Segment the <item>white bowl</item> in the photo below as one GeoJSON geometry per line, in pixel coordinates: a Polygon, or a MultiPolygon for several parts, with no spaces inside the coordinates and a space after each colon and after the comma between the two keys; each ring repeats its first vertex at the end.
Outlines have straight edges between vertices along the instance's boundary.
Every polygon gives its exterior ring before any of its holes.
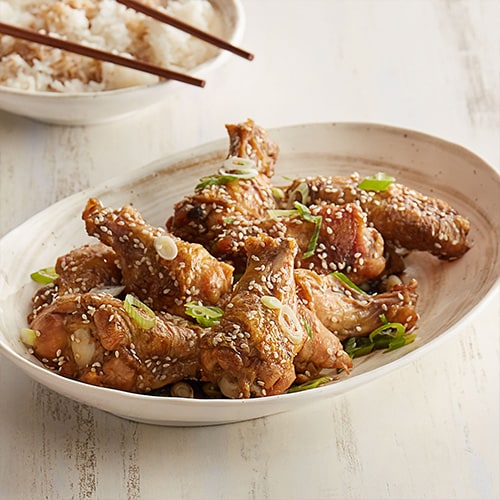
{"type": "Polygon", "coordinates": [[[302,392],[244,400],[199,400],[141,395],[93,386],[65,378],[46,369],[29,353],[19,338],[20,329],[25,326],[31,298],[37,286],[29,279],[32,271],[52,265],[58,256],[88,240],[81,217],[81,212],[89,196],[97,196],[107,206],[116,208],[131,202],[151,224],[162,226],[171,213],[173,204],[183,196],[192,192],[199,178],[214,172],[220,165],[227,151],[227,138],[164,159],[61,201],[33,217],[0,240],[0,352],[36,381],[67,397],[132,420],[163,425],[206,425],[247,420],[303,407],[310,401],[336,396],[402,366],[427,352],[444,339],[468,325],[468,320],[478,316],[480,308],[487,307],[493,291],[498,285],[500,269],[500,175],[476,155],[459,146],[421,133],[379,125],[355,123],[330,123],[293,126],[269,131],[270,136],[279,144],[281,152],[276,171],[276,183],[284,183],[281,176],[344,175],[357,171],[366,176],[383,170],[401,182],[430,195],[445,199],[470,220],[472,247],[462,258],[452,262],[444,262],[423,253],[415,253],[408,262],[408,274],[418,279],[420,322],[415,343],[388,353],[377,351],[365,357],[355,359],[351,374],[322,387],[302,392]]]}
{"type": "MultiPolygon", "coordinates": [[[[182,90],[187,84],[174,81],[163,81],[156,84],[132,87],[114,90],[74,93],[39,92],[27,91],[0,86],[0,109],[47,123],[70,125],[84,125],[100,123],[120,118],[158,103],[172,93],[182,90]]],[[[238,45],[242,38],[245,24],[245,18],[243,8],[239,0],[209,0],[222,16],[223,20],[222,24],[223,30],[221,38],[234,45],[238,45]]],[[[220,49],[216,56],[186,73],[201,78],[206,78],[217,68],[230,57],[238,57],[220,49]]]]}

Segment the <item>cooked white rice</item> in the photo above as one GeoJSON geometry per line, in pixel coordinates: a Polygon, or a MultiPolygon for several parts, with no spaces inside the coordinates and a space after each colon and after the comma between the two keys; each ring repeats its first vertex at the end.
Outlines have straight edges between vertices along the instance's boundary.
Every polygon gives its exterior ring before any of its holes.
{"type": "MultiPolygon", "coordinates": [[[[0,0],[0,21],[48,33],[73,41],[138,59],[176,71],[186,72],[216,55],[218,49],[177,29],[166,25],[134,11],[112,0],[0,0]]],[[[0,85],[32,91],[49,91],[71,93],[107,90],[154,83],[160,79],[156,76],[41,45],[24,41],[0,34],[0,85]]],[[[220,18],[208,0],[143,0],[149,5],[163,10],[167,13],[192,25],[216,35],[221,33],[220,18]]]]}

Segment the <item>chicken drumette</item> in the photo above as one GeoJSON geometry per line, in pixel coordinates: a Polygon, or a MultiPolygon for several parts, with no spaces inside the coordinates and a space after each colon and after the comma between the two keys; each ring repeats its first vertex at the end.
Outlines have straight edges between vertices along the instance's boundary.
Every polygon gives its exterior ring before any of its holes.
{"type": "Polygon", "coordinates": [[[51,303],[57,296],[69,293],[83,293],[107,287],[117,286],[121,284],[121,272],[117,263],[117,257],[113,249],[101,243],[85,244],[72,250],[66,254],[59,257],[56,262],[55,269],[57,276],[54,281],[36,292],[33,298],[33,309],[31,318],[34,318],[43,307],[51,303]]]}
{"type": "Polygon", "coordinates": [[[303,269],[295,269],[295,277],[299,298],[313,311],[328,330],[332,332],[342,340],[351,337],[367,335],[383,324],[382,316],[389,322],[401,323],[410,331],[415,325],[418,318],[416,307],[418,296],[416,291],[417,283],[413,278],[408,285],[400,284],[396,285],[389,291],[371,295],[356,290],[347,284],[340,278],[332,274],[320,276],[315,272],[303,269]]]}
{"type": "Polygon", "coordinates": [[[387,189],[379,191],[364,190],[358,187],[361,179],[357,173],[347,177],[315,177],[295,180],[285,191],[285,200],[297,190],[298,186],[307,186],[307,204],[335,203],[341,205],[348,203],[357,203],[367,215],[367,220],[382,234],[383,238],[395,246],[410,250],[421,250],[426,251],[443,259],[451,260],[461,257],[469,248],[467,237],[470,227],[469,221],[460,215],[448,204],[442,200],[426,196],[413,189],[397,183],[391,184],[387,189]]]}
{"type": "Polygon", "coordinates": [[[205,305],[214,305],[224,300],[224,296],[232,290],[233,266],[215,259],[202,245],[185,242],[162,229],[147,224],[137,210],[130,206],[125,206],[117,210],[106,209],[97,199],[90,198],[83,213],[88,235],[96,237],[115,251],[123,277],[122,281],[127,291],[132,293],[156,311],[167,311],[181,316],[185,315],[185,302],[199,301],[205,305]]]}
{"type": "MultiPolygon", "coordinates": [[[[154,325],[148,329],[141,328],[126,310],[122,301],[104,293],[73,294],[69,293],[58,297],[31,321],[30,326],[36,334],[30,343],[34,355],[47,367],[62,375],[94,385],[134,392],[146,393],[152,390],[183,379],[197,379],[199,375],[199,345],[202,329],[179,317],[166,313],[157,313],[154,325]]],[[[142,314],[139,309],[135,314],[142,314]]]]}
{"type": "Polygon", "coordinates": [[[275,207],[272,187],[270,183],[278,153],[278,146],[268,139],[266,132],[251,120],[237,125],[226,125],[229,136],[229,146],[228,159],[235,158],[249,160],[254,163],[255,175],[251,178],[231,180],[226,182],[222,180],[224,176],[214,175],[214,182],[196,189],[194,194],[187,196],[175,205],[173,214],[166,222],[168,230],[185,240],[202,244],[215,256],[229,261],[246,259],[243,241],[229,251],[222,245],[218,245],[218,240],[228,228],[233,228],[241,221],[255,221],[267,216],[267,210],[275,207]]]}
{"type": "Polygon", "coordinates": [[[219,324],[214,325],[202,340],[201,359],[204,375],[219,386],[223,394],[231,398],[244,398],[284,393],[295,380],[294,358],[304,345],[307,334],[296,315],[297,301],[293,271],[295,254],[297,250],[296,243],[290,239],[276,239],[262,235],[248,238],[245,245],[248,256],[248,264],[245,272],[236,285],[219,324]]]}

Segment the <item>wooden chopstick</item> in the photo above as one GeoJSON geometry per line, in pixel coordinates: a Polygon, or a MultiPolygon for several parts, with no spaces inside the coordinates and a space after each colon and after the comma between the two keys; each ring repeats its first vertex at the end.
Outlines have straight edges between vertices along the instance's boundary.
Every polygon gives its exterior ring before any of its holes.
{"type": "Polygon", "coordinates": [[[200,87],[205,87],[205,81],[185,74],[173,71],[141,61],[124,57],[108,52],[51,36],[42,34],[32,30],[0,22],[0,33],[33,42],[65,50],[85,56],[127,67],[159,76],[164,78],[178,81],[200,87]]]}
{"type": "Polygon", "coordinates": [[[119,3],[164,23],[175,27],[196,37],[248,60],[253,60],[254,55],[225,41],[206,32],[194,27],[167,14],[146,5],[139,1],[133,0],[115,0],[119,3]]]}

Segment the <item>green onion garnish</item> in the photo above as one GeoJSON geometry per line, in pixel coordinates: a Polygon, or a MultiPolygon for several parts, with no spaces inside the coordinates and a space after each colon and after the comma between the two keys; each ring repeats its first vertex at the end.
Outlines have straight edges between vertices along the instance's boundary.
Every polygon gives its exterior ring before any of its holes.
{"type": "Polygon", "coordinates": [[[195,190],[200,190],[210,185],[220,185],[239,180],[247,180],[255,177],[258,175],[258,171],[253,160],[244,158],[232,157],[225,160],[224,165],[219,171],[219,173],[204,177],[201,178],[199,184],[195,185],[195,190]]]}
{"type": "Polygon", "coordinates": [[[215,174],[208,176],[201,178],[199,183],[195,186],[195,190],[200,190],[210,185],[216,185],[225,184],[229,182],[238,179],[233,176],[223,176],[215,174]]]}
{"type": "Polygon", "coordinates": [[[369,339],[375,344],[375,348],[387,348],[385,352],[389,352],[405,345],[412,343],[416,338],[416,334],[406,335],[406,328],[403,324],[395,322],[390,323],[386,320],[385,315],[381,315],[382,325],[369,334],[369,339]]]}
{"type": "Polygon", "coordinates": [[[332,380],[332,378],[328,376],[323,376],[316,379],[308,381],[304,383],[298,385],[294,385],[289,388],[287,392],[290,393],[302,391],[311,389],[316,388],[332,380]]]}
{"type": "Polygon", "coordinates": [[[313,337],[313,331],[310,325],[304,320],[303,319],[303,323],[304,329],[305,329],[307,333],[309,338],[312,339],[313,337]]]}
{"type": "Polygon", "coordinates": [[[390,340],[392,338],[402,337],[405,335],[406,329],[403,324],[394,322],[394,323],[385,322],[385,323],[374,330],[369,334],[369,339],[375,342],[380,338],[382,343],[383,343],[384,336],[390,340]]]}
{"type": "Polygon", "coordinates": [[[154,327],[156,323],[156,316],[153,310],[151,309],[137,298],[131,294],[127,294],[124,301],[124,308],[129,315],[140,328],[148,330],[154,327]]]}
{"type": "Polygon", "coordinates": [[[26,345],[31,347],[34,346],[35,340],[37,335],[37,331],[29,328],[21,328],[20,335],[22,342],[26,345]]]}
{"type": "Polygon", "coordinates": [[[395,178],[381,172],[379,172],[373,176],[364,178],[358,185],[358,188],[368,191],[383,191],[387,189],[391,184],[395,182],[395,178]]]}
{"type": "Polygon", "coordinates": [[[303,220],[314,224],[315,226],[313,234],[309,242],[308,247],[303,256],[305,260],[313,255],[316,248],[317,243],[322,222],[322,216],[313,216],[310,211],[308,207],[301,203],[296,201],[294,204],[295,208],[299,211],[299,213],[303,220]]]}
{"type": "Polygon", "coordinates": [[[36,282],[42,284],[49,284],[53,282],[58,276],[56,272],[54,267],[46,267],[48,268],[43,268],[35,272],[30,275],[31,279],[36,282]]]}
{"type": "Polygon", "coordinates": [[[289,203],[292,201],[299,201],[303,204],[305,205],[309,202],[310,196],[310,192],[308,184],[304,182],[301,182],[296,186],[290,194],[289,197],[289,203]],[[300,195],[300,200],[294,200],[295,196],[296,197],[296,193],[300,195]]]}
{"type": "Polygon", "coordinates": [[[353,358],[369,354],[374,348],[375,344],[367,337],[350,337],[344,344],[344,351],[352,358],[353,358]]]}
{"type": "Polygon", "coordinates": [[[332,272],[331,274],[341,281],[349,287],[358,292],[363,294],[367,293],[364,291],[351,281],[346,275],[341,272],[332,272]]]}
{"type": "Polygon", "coordinates": [[[276,200],[280,200],[283,199],[285,195],[283,190],[280,188],[277,187],[273,187],[271,188],[273,196],[276,200]]]}
{"type": "Polygon", "coordinates": [[[300,213],[295,209],[271,209],[267,211],[269,216],[272,218],[286,217],[290,217],[300,215],[300,213]]]}
{"type": "Polygon", "coordinates": [[[400,347],[402,347],[411,343],[416,339],[416,334],[408,334],[398,337],[394,338],[393,340],[389,342],[388,349],[384,352],[389,352],[396,349],[400,347]]]}
{"type": "Polygon", "coordinates": [[[308,207],[297,201],[294,203],[295,209],[283,210],[268,210],[268,215],[273,218],[282,217],[287,217],[300,216],[302,219],[315,225],[313,234],[309,242],[307,249],[303,256],[304,260],[314,255],[319,236],[322,220],[322,216],[318,215],[312,215],[308,207]]]}
{"type": "Polygon", "coordinates": [[[344,350],[352,358],[368,354],[376,349],[387,349],[383,352],[389,352],[409,344],[413,342],[416,338],[416,334],[406,334],[406,328],[403,324],[395,322],[390,323],[386,320],[385,315],[381,314],[380,318],[383,324],[371,332],[368,336],[360,337],[353,337],[344,342],[344,350]]]}
{"type": "Polygon", "coordinates": [[[214,306],[203,306],[200,302],[196,302],[192,301],[185,304],[186,314],[187,315],[195,319],[198,324],[204,327],[210,327],[214,324],[219,322],[224,312],[221,308],[214,306]]]}
{"type": "Polygon", "coordinates": [[[322,216],[314,216],[315,220],[310,222],[314,222],[315,226],[313,234],[309,242],[308,247],[305,252],[303,256],[304,260],[313,256],[316,248],[319,236],[320,229],[322,221],[322,216]]]}
{"type": "Polygon", "coordinates": [[[280,309],[283,305],[280,300],[273,296],[269,296],[267,295],[261,297],[261,303],[265,306],[271,309],[280,309]]]}

